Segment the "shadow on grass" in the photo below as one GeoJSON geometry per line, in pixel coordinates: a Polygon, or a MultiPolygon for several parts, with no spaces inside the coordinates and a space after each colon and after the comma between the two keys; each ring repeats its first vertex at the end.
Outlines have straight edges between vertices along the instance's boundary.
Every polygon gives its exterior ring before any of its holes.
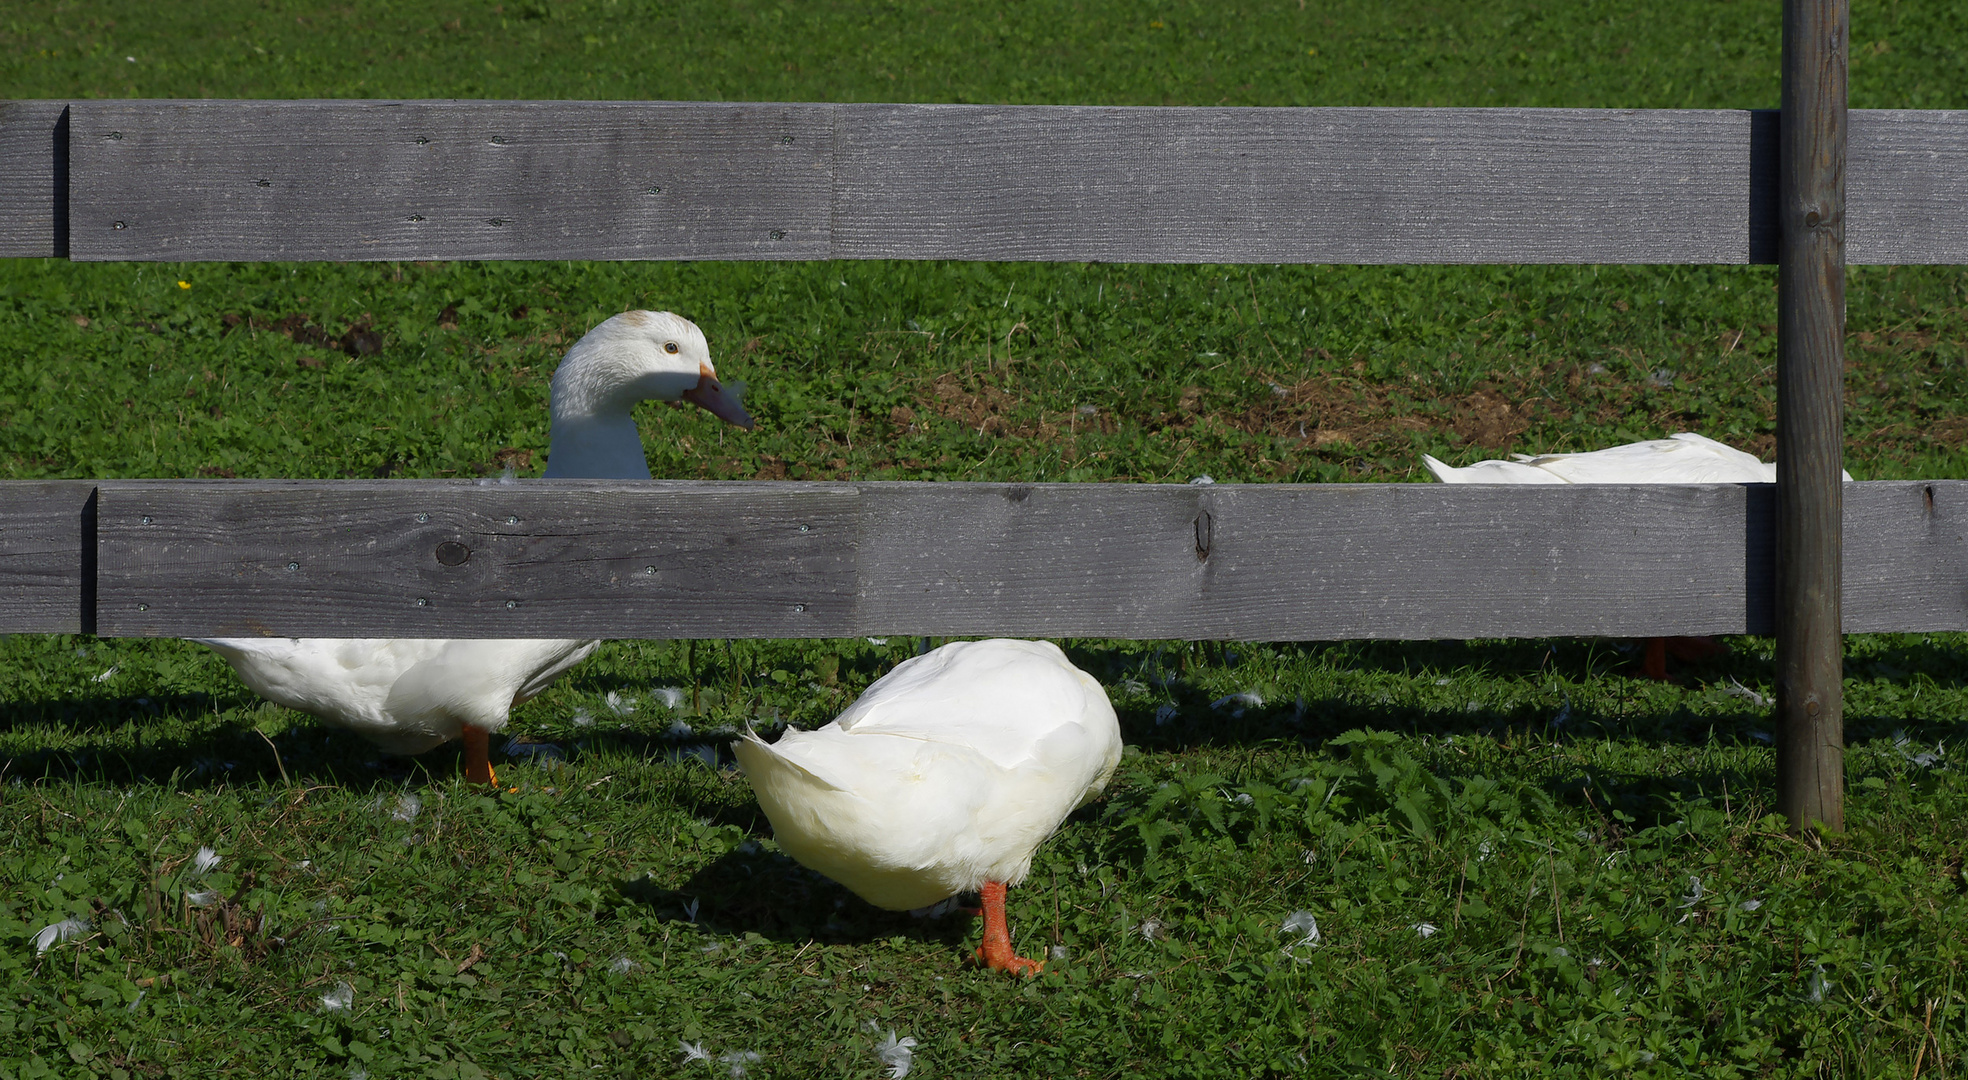
{"type": "Polygon", "coordinates": [[[158,707],[154,714],[131,701],[110,720],[101,717],[48,721],[47,710],[32,702],[24,709],[0,708],[0,731],[18,743],[42,725],[63,728],[54,746],[0,756],[0,776],[13,779],[119,784],[170,783],[182,790],[283,783],[326,784],[358,789],[448,780],[460,767],[456,743],[413,757],[387,756],[359,737],[307,722],[293,723],[278,735],[267,736],[248,724],[213,714],[208,706],[194,698],[150,699],[158,707]]]}
{"type": "Polygon", "coordinates": [[[1769,745],[1771,721],[1767,713],[1747,708],[1724,714],[1697,714],[1683,707],[1668,711],[1606,715],[1562,705],[1556,710],[1541,705],[1504,709],[1474,704],[1460,708],[1435,708],[1374,703],[1338,698],[1269,701],[1256,705],[1225,698],[1213,699],[1189,686],[1168,687],[1169,701],[1150,705],[1128,704],[1118,709],[1125,743],[1147,750],[1169,752],[1208,746],[1226,747],[1290,741],[1314,746],[1349,730],[1365,728],[1419,737],[1480,736],[1505,742],[1615,739],[1674,745],[1707,745],[1715,742],[1769,745]]]}
{"type": "MultiPolygon", "coordinates": [[[[794,943],[853,944],[903,937],[966,951],[973,920],[955,905],[941,905],[935,914],[914,915],[875,908],[835,882],[802,867],[785,855],[749,843],[709,863],[677,889],[659,888],[645,877],[616,881],[618,892],[658,916],[693,923],[706,932],[735,935],[755,934],[773,941],[794,943]]],[[[975,896],[964,898],[974,906],[975,896]]]]}
{"type": "MultiPolygon", "coordinates": [[[[1072,659],[1115,685],[1125,678],[1167,676],[1150,701],[1122,700],[1118,706],[1125,742],[1154,753],[1292,743],[1312,748],[1345,731],[1361,728],[1440,738],[1472,734],[1510,744],[1608,739],[1681,747],[1773,745],[1774,731],[1769,709],[1744,699],[1734,710],[1697,712],[1687,707],[1608,714],[1583,703],[1509,707],[1400,704],[1352,696],[1254,702],[1210,695],[1181,671],[1185,662],[1218,671],[1239,664],[1236,643],[1167,644],[1067,642],[1072,659]]],[[[27,699],[0,703],[0,736],[22,750],[0,753],[0,778],[160,783],[175,776],[180,787],[218,787],[290,780],[356,788],[451,781],[461,765],[455,742],[412,759],[385,755],[360,738],[282,711],[286,729],[269,739],[252,727],[257,697],[241,691],[215,696],[202,693],[27,699]]],[[[1327,666],[1386,674],[1416,683],[1435,673],[1476,672],[1504,678],[1542,671],[1571,680],[1621,678],[1622,654],[1615,643],[1590,638],[1533,641],[1307,643],[1276,646],[1327,666]]],[[[714,770],[733,768],[729,734],[690,734],[671,725],[695,717],[651,709],[628,726],[561,729],[546,752],[568,758],[599,751],[652,761],[697,758],[714,770]]],[[[1936,683],[1961,684],[1957,650],[1944,644],[1877,639],[1849,664],[1855,677],[1932,678],[1936,683]]],[[[1849,712],[1845,720],[1848,743],[1893,736],[1932,741],[1960,735],[1958,723],[1849,712]]],[[[1749,685],[1767,685],[1769,665],[1751,639],[1739,639],[1732,655],[1677,669],[1683,678],[1714,683],[1729,674],[1749,685]]],[[[601,674],[578,679],[584,690],[645,687],[647,682],[601,674]]],[[[744,722],[743,707],[719,708],[713,724],[725,729],[744,722]]],[[[872,654],[853,660],[873,672],[886,659],[872,654]]],[[[523,746],[513,761],[534,753],[523,746]]]]}
{"type": "Polygon", "coordinates": [[[175,694],[127,695],[104,694],[84,697],[31,699],[0,704],[0,735],[40,724],[58,724],[71,731],[86,732],[103,732],[120,730],[134,723],[143,723],[167,717],[189,717],[250,704],[258,699],[249,696],[227,695],[220,697],[200,692],[175,694]]]}

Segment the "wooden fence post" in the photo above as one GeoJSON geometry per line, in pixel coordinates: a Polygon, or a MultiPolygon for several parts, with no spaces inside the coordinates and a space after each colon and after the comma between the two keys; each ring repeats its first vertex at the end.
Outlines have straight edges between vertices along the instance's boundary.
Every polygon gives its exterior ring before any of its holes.
{"type": "Polygon", "coordinates": [[[1777,647],[1778,808],[1795,828],[1843,828],[1842,641],[1841,631],[1845,192],[1849,0],[1784,0],[1781,103],[1777,499],[1777,647]]]}

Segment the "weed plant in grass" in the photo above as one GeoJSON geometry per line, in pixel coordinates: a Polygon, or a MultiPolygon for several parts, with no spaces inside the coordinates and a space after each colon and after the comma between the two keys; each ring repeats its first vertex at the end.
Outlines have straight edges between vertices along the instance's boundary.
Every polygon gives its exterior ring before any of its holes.
{"type": "MultiPolygon", "coordinates": [[[[883,914],[783,858],[723,747],[741,725],[821,724],[916,646],[913,641],[617,642],[517,712],[496,798],[462,786],[450,752],[400,760],[250,696],[209,652],[182,642],[12,636],[0,650],[0,1075],[889,1076],[910,1038],[910,1077],[1427,1075],[1960,1076],[1964,1039],[1963,634],[1852,638],[1846,672],[1850,834],[1793,840],[1770,814],[1769,641],[1745,637],[1671,686],[1634,680],[1618,642],[1065,644],[1113,695],[1131,748],[1109,792],[1045,846],[1010,912],[1019,950],[1053,959],[1030,983],[975,971],[966,919],[883,914]]],[[[547,378],[568,342],[624,307],[672,307],[705,326],[723,374],[750,381],[759,430],[738,434],[683,410],[645,415],[646,448],[659,477],[1266,481],[1415,480],[1421,451],[1460,463],[1513,450],[1584,449],[1691,428],[1770,455],[1775,277],[1766,268],[1413,268],[822,264],[89,265],[0,262],[0,477],[459,476],[543,467],[547,378]]],[[[0,16],[0,84],[9,96],[446,96],[1156,104],[1768,107],[1777,99],[1777,5],[942,4],[535,2],[167,5],[20,0],[0,16]]],[[[1963,475],[1964,275],[1952,268],[1857,268],[1850,273],[1849,465],[1862,479],[1963,475]]],[[[1854,11],[1853,106],[1962,108],[1964,15],[1958,5],[1895,2],[1854,11]]]]}

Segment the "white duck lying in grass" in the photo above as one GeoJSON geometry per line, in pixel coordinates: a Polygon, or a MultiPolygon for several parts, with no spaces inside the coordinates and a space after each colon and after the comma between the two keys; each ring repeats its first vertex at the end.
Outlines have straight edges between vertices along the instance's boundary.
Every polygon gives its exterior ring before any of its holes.
{"type": "MultiPolygon", "coordinates": [[[[1664,439],[1643,441],[1590,452],[1538,455],[1515,454],[1511,460],[1483,460],[1462,468],[1452,467],[1425,453],[1422,461],[1439,482],[1454,484],[1691,484],[1775,483],[1776,465],[1698,434],[1683,432],[1664,439]]],[[[1708,637],[1648,638],[1642,666],[1644,675],[1665,682],[1667,653],[1683,661],[1706,659],[1727,651],[1723,645],[1708,637]]]]}
{"type": "MultiPolygon", "coordinates": [[[[488,758],[488,733],[505,728],[512,708],[540,693],[554,678],[595,651],[599,641],[551,639],[243,639],[198,639],[225,657],[243,682],[263,697],[357,733],[391,753],[418,754],[453,738],[464,738],[467,780],[483,785],[497,782],[488,758]]],[[[752,427],[737,394],[718,383],[703,334],[692,322],[667,312],[629,311],[602,322],[571,348],[552,378],[548,478],[647,479],[651,476],[631,409],[640,400],[692,403],[733,424],[752,427]]]]}
{"type": "Polygon", "coordinates": [[[979,891],[986,925],[978,955],[992,968],[1031,975],[1042,966],[1013,952],[1005,916],[1005,889],[1024,880],[1036,849],[1072,811],[1103,791],[1122,753],[1117,717],[1102,687],[1049,642],[989,640],[953,643],[904,662],[877,681],[839,718],[815,731],[788,730],[772,745],[749,732],[732,747],[784,851],[803,865],[826,875],[878,907],[899,911],[927,906],[959,892],[979,891]]]}
{"type": "Polygon", "coordinates": [[[1462,468],[1452,467],[1424,453],[1423,462],[1439,482],[1455,484],[1710,484],[1775,482],[1775,465],[1696,433],[1678,433],[1663,439],[1643,441],[1590,452],[1537,455],[1514,454],[1511,460],[1484,460],[1462,468]]]}

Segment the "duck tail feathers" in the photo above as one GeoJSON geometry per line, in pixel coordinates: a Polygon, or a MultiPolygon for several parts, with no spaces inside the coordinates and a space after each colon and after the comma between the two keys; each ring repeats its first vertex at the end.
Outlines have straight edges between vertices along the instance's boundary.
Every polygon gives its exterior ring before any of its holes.
{"type": "Polygon", "coordinates": [[[785,746],[788,737],[796,734],[790,730],[782,734],[780,744],[767,743],[748,725],[742,733],[740,740],[732,744],[732,750],[742,769],[755,784],[775,772],[795,775],[810,783],[832,791],[849,792],[850,786],[839,782],[811,764],[786,751],[791,748],[785,746]]]}

